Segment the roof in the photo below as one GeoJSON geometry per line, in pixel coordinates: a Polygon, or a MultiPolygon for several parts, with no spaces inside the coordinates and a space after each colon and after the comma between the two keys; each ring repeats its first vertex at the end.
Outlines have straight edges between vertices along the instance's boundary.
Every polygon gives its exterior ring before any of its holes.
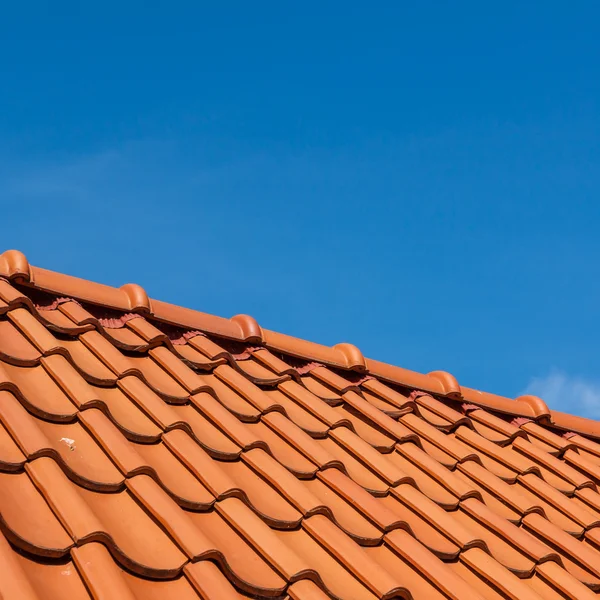
{"type": "Polygon", "coordinates": [[[0,255],[0,596],[4,599],[192,599],[289,598],[294,600],[399,598],[580,599],[596,597],[600,590],[600,432],[599,423],[550,411],[541,399],[531,396],[512,400],[462,387],[450,374],[438,371],[425,375],[364,358],[357,348],[346,343],[330,348],[262,329],[251,316],[220,318],[149,299],[142,287],[130,283],[118,289],[33,267],[17,250],[0,255]]]}

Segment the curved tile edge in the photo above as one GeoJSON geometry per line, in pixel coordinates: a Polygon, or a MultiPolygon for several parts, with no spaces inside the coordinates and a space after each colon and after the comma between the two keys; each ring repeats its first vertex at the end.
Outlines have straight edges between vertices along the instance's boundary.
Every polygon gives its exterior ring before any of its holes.
{"type": "Polygon", "coordinates": [[[334,349],[341,353],[346,363],[348,369],[359,372],[367,372],[367,366],[365,358],[359,348],[352,344],[348,343],[339,343],[334,346],[334,349]]]}
{"type": "Polygon", "coordinates": [[[524,395],[516,398],[515,401],[523,403],[530,407],[533,410],[535,419],[540,419],[544,418],[549,419],[550,417],[550,411],[548,407],[544,401],[540,398],[536,396],[532,395],[524,395]]]}
{"type": "Polygon", "coordinates": [[[31,279],[31,271],[29,263],[24,254],[20,251],[11,249],[4,252],[0,255],[0,274],[4,276],[10,280],[14,280],[21,283],[29,282],[31,279]]]}
{"type": "Polygon", "coordinates": [[[440,382],[444,390],[444,395],[450,398],[461,399],[462,397],[462,392],[457,380],[454,376],[447,372],[438,370],[439,371],[433,371],[427,374],[430,377],[440,382]]]}
{"type": "Polygon", "coordinates": [[[238,325],[240,330],[241,337],[242,341],[263,344],[263,337],[262,330],[257,321],[251,316],[244,314],[239,314],[231,317],[230,321],[238,325]]]}
{"type": "Polygon", "coordinates": [[[129,308],[131,312],[145,314],[151,314],[151,307],[150,300],[144,288],[138,284],[128,283],[121,286],[120,288],[124,293],[129,304],[129,308]]]}

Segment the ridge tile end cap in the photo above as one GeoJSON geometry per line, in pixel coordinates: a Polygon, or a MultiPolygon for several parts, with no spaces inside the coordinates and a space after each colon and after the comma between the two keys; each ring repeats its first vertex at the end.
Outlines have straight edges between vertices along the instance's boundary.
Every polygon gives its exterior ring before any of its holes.
{"type": "Polygon", "coordinates": [[[345,361],[346,367],[351,370],[361,372],[367,372],[367,366],[366,361],[362,353],[355,345],[348,343],[339,343],[334,346],[334,349],[341,353],[345,361]]]}
{"type": "Polygon", "coordinates": [[[463,397],[461,388],[456,378],[448,372],[439,370],[428,373],[427,375],[441,383],[446,397],[460,399],[463,397]]]}
{"type": "Polygon", "coordinates": [[[545,418],[550,418],[550,411],[548,407],[544,401],[540,398],[536,396],[532,395],[524,395],[517,398],[516,399],[517,402],[521,402],[527,405],[533,410],[534,416],[536,419],[545,418]]]}
{"type": "Polygon", "coordinates": [[[128,283],[121,286],[120,288],[124,293],[128,301],[131,312],[136,313],[151,314],[151,307],[150,300],[144,288],[138,284],[128,283]]]}
{"type": "Polygon", "coordinates": [[[231,317],[230,321],[238,325],[240,329],[241,337],[242,341],[263,344],[264,342],[262,330],[257,321],[252,316],[242,314],[231,317]]]}
{"type": "Polygon", "coordinates": [[[7,250],[0,255],[0,274],[11,280],[27,283],[31,281],[31,271],[29,263],[27,259],[23,253],[17,250],[11,249],[12,250],[7,250]]]}

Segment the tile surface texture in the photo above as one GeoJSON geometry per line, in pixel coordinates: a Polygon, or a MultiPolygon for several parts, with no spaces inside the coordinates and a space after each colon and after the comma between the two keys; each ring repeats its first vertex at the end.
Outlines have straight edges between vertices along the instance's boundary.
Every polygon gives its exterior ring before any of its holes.
{"type": "Polygon", "coordinates": [[[32,268],[15,253],[0,256],[0,597],[4,599],[196,599],[287,598],[295,600],[403,598],[426,599],[586,599],[600,595],[600,444],[592,423],[549,412],[541,400],[530,396],[513,401],[465,390],[448,373],[415,374],[401,370],[388,377],[385,365],[364,359],[357,349],[345,343],[331,349],[262,330],[249,316],[222,320],[174,306],[167,313],[134,284],[118,290],[32,268]]]}

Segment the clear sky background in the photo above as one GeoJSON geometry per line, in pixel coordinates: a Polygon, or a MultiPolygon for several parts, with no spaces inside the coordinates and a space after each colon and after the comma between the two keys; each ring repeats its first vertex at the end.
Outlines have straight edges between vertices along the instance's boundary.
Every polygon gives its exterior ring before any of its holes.
{"type": "Polygon", "coordinates": [[[271,2],[106,2],[100,3],[4,3],[0,25],[0,201],[2,208],[2,249],[20,248],[33,264],[109,284],[140,283],[151,296],[223,316],[248,312],[263,326],[329,345],[348,340],[368,356],[420,371],[448,370],[464,385],[513,397],[527,391],[542,395],[551,407],[600,419],[600,232],[600,5],[596,2],[458,2],[271,2]]]}

